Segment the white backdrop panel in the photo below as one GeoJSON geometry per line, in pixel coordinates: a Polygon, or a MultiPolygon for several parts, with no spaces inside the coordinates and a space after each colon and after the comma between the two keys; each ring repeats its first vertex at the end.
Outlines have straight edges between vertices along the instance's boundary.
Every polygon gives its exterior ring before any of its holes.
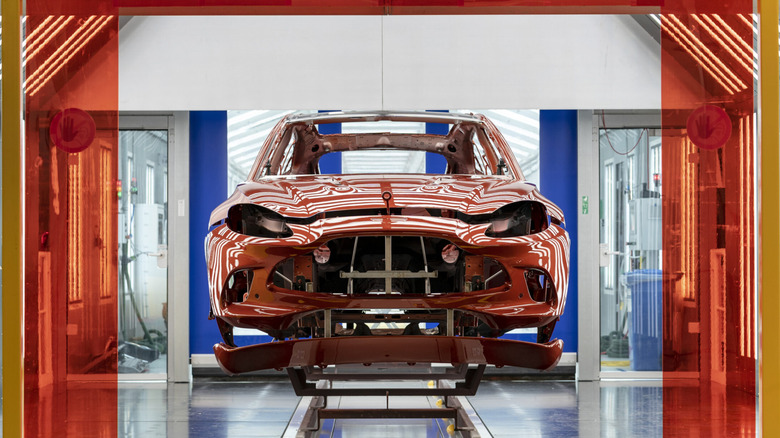
{"type": "Polygon", "coordinates": [[[120,110],[190,110],[332,108],[376,108],[381,106],[381,17],[266,17],[134,17],[120,32],[119,78],[120,110]]]}
{"type": "Polygon", "coordinates": [[[120,110],[198,110],[319,108],[323,109],[430,108],[637,109],[660,109],[660,46],[628,16],[575,15],[535,16],[431,16],[135,17],[120,31],[120,110]]]}
{"type": "Polygon", "coordinates": [[[660,78],[660,46],[629,16],[580,15],[530,16],[386,16],[384,23],[384,103],[386,107],[445,108],[459,107],[484,108],[532,108],[545,109],[610,108],[657,109],[661,107],[660,78]]]}

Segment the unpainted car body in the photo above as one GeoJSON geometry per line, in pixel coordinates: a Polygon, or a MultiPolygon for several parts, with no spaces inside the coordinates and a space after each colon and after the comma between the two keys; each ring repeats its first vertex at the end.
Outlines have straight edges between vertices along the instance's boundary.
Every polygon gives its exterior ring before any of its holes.
{"type": "Polygon", "coordinates": [[[447,113],[381,112],[329,113],[288,116],[277,124],[264,143],[247,180],[212,213],[206,247],[212,318],[216,319],[224,341],[213,348],[223,370],[233,374],[268,368],[386,362],[514,365],[545,370],[557,364],[562,351],[562,341],[550,339],[555,323],[564,311],[568,283],[570,242],[562,211],[525,180],[507,142],[489,120],[480,115],[447,113]],[[320,174],[319,160],[326,153],[364,151],[381,154],[391,150],[422,151],[444,157],[447,169],[441,174],[320,174]],[[326,123],[417,122],[449,124],[448,135],[372,132],[322,135],[317,128],[326,123]],[[233,327],[260,329],[274,338],[274,342],[237,348],[233,336],[233,327]],[[537,343],[497,339],[511,329],[538,327],[537,343]]]}

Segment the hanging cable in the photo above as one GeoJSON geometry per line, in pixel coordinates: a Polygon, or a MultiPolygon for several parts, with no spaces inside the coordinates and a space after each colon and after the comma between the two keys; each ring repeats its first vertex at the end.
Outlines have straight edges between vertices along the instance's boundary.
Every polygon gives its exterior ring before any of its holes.
{"type": "Polygon", "coordinates": [[[642,139],[642,135],[648,131],[647,128],[643,128],[635,145],[630,149],[624,152],[618,151],[611,142],[608,133],[606,126],[605,118],[605,114],[604,110],[601,110],[602,128],[604,131],[605,136],[610,147],[616,154],[621,155],[627,155],[634,151],[637,147],[642,139]]]}

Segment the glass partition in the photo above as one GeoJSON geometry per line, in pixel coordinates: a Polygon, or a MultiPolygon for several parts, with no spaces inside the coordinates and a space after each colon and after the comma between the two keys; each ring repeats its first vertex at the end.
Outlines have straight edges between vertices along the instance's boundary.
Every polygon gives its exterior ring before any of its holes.
{"type": "Polygon", "coordinates": [[[601,306],[600,341],[601,371],[661,371],[662,269],[662,210],[661,187],[662,176],[660,164],[661,144],[660,130],[651,128],[629,129],[603,129],[599,130],[601,208],[600,213],[600,244],[602,249],[600,298],[601,306]]]}
{"type": "Polygon", "coordinates": [[[119,143],[118,178],[116,188],[119,206],[118,211],[119,235],[118,261],[119,319],[118,373],[150,375],[162,379],[167,372],[168,327],[167,258],[167,204],[168,130],[119,130],[119,143]]]}

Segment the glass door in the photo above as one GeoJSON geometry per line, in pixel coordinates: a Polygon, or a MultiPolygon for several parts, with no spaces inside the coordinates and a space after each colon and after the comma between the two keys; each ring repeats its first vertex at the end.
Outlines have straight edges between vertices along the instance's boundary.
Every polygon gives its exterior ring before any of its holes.
{"type": "Polygon", "coordinates": [[[119,129],[119,142],[118,179],[116,183],[116,195],[118,199],[118,250],[119,330],[118,363],[119,373],[152,378],[165,378],[167,371],[168,338],[167,235],[168,150],[169,134],[167,129],[119,129]]]}
{"type": "Polygon", "coordinates": [[[601,358],[600,365],[602,373],[628,371],[661,372],[661,307],[662,297],[661,280],[662,276],[661,255],[662,242],[661,169],[661,133],[653,129],[603,129],[599,129],[599,157],[601,202],[600,209],[600,348],[601,358]]]}

